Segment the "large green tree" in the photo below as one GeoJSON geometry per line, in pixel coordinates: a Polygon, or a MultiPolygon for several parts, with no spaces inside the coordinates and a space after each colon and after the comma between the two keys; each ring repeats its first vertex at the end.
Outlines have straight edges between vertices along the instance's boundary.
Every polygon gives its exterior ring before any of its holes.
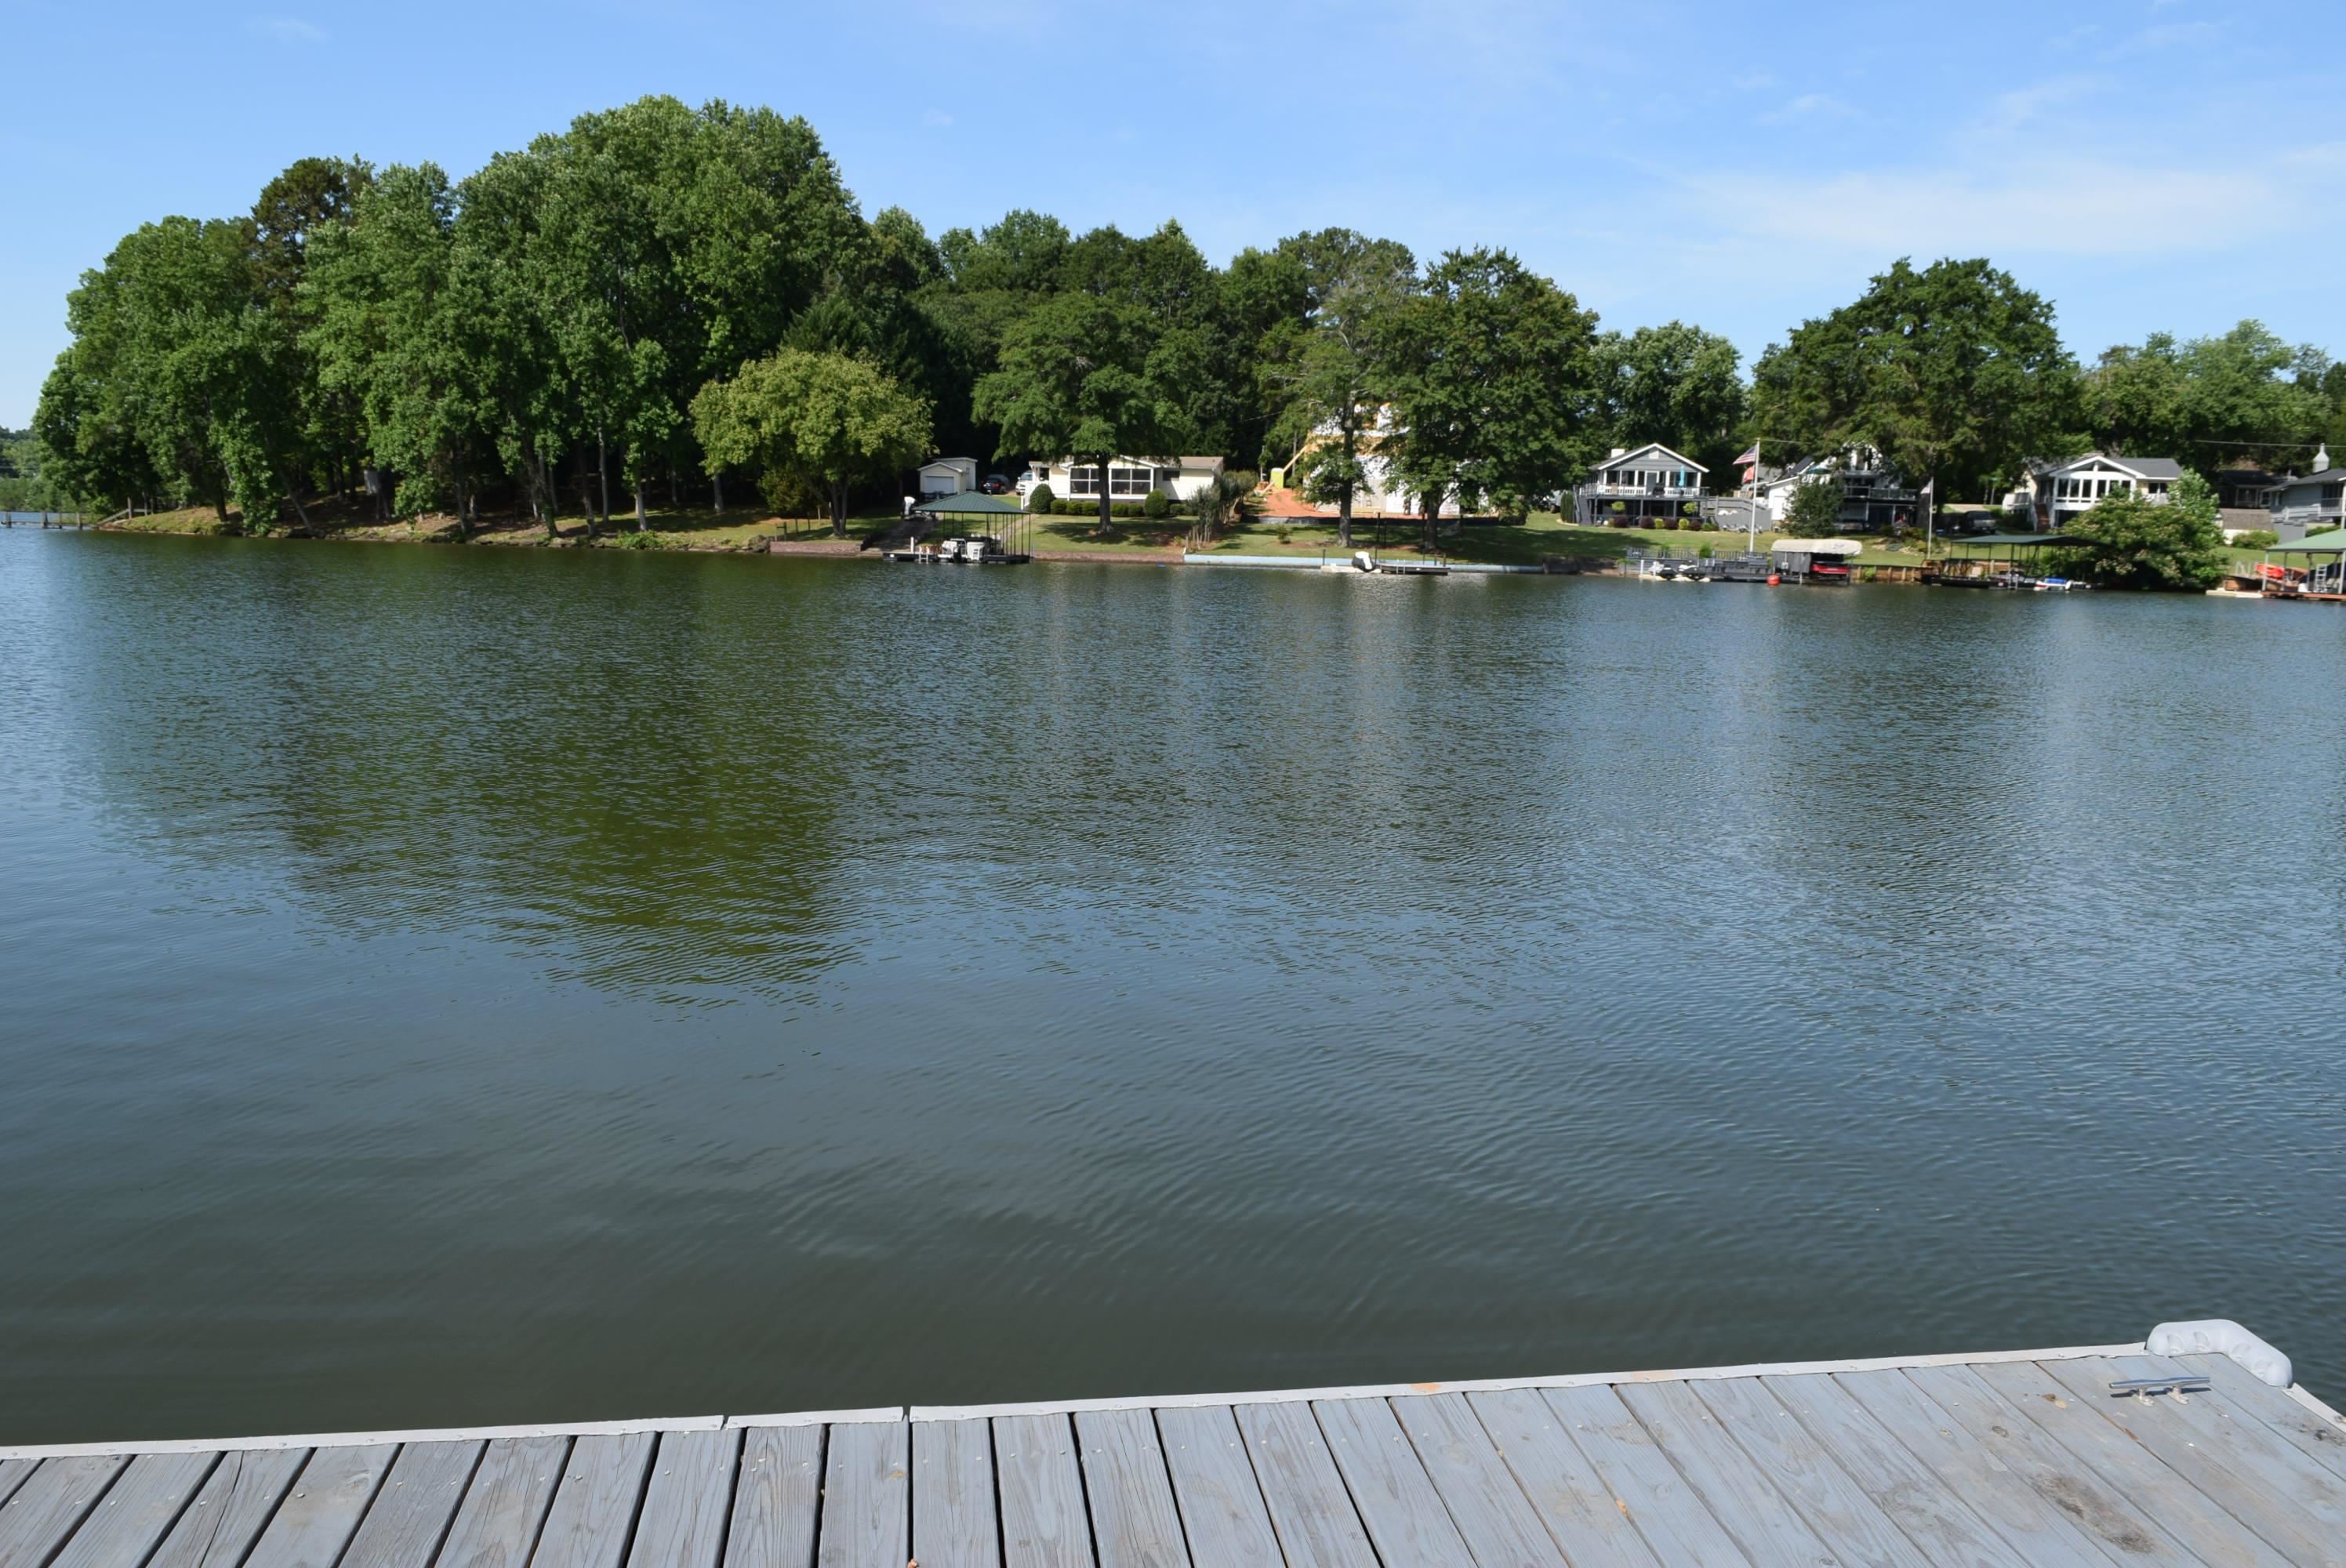
{"type": "Polygon", "coordinates": [[[1064,454],[1097,473],[1098,528],[1104,533],[1111,526],[1110,464],[1117,456],[1159,457],[1175,455],[1188,435],[1178,401],[1151,376],[1150,357],[1158,347],[1156,323],[1144,305],[1116,293],[1077,290],[1047,297],[1011,327],[1000,353],[1000,367],[978,381],[974,402],[977,418],[998,428],[1000,453],[1064,454]]]}
{"type": "Polygon", "coordinates": [[[1598,419],[1610,444],[1634,448],[1656,440],[1703,464],[1717,481],[1728,473],[1740,446],[1749,398],[1739,368],[1739,352],[1729,339],[1674,320],[1660,326],[1603,333],[1596,341],[1598,419]]]}
{"type": "Polygon", "coordinates": [[[282,321],[262,303],[250,221],[169,218],[129,234],[67,300],[67,319],[74,340],[46,382],[36,424],[66,485],[83,494],[131,496],[159,480],[212,505],[224,520],[232,501],[249,529],[273,528],[287,500],[300,512],[308,465],[300,412],[301,366],[282,321]]]}
{"type": "Polygon", "coordinates": [[[2071,527],[2081,542],[2062,554],[2065,568],[2106,586],[2198,591],[2213,586],[2222,576],[2228,561],[2215,494],[2204,479],[2188,473],[2173,485],[2164,504],[2127,490],[2106,496],[2071,527]]]}
{"type": "Polygon", "coordinates": [[[1785,343],[1770,347],[1754,368],[1753,414],[1760,436],[1814,455],[1857,443],[1873,448],[1910,482],[1936,481],[1936,494],[1972,494],[2014,472],[2027,456],[2074,450],[2079,440],[2075,363],[2057,337],[2051,303],[1984,260],[1941,260],[1920,270],[1903,259],[1875,279],[1862,299],[1792,330],[1785,343]]]}
{"type": "Polygon", "coordinates": [[[1430,268],[1395,327],[1394,426],[1386,455],[1407,490],[1420,500],[1429,541],[1443,500],[1454,497],[1464,510],[1489,505],[1517,517],[1561,489],[1600,451],[1603,434],[1594,417],[1597,379],[1594,313],[1504,250],[1449,251],[1430,268]]]}
{"type": "Polygon", "coordinates": [[[754,463],[820,488],[828,500],[834,535],[843,535],[851,494],[856,486],[908,467],[932,450],[930,408],[867,360],[787,348],[773,355],[744,364],[732,378],[709,382],[691,403],[693,425],[710,471],[754,463]]]}
{"type": "Polygon", "coordinates": [[[2177,458],[2207,473],[2234,463],[2281,467],[2301,463],[2326,433],[2329,411],[2321,387],[2328,357],[2310,346],[2292,346],[2256,321],[2243,321],[2222,335],[2181,341],[2167,333],[2151,334],[2141,345],[2114,346],[2083,379],[2084,416],[2096,445],[2106,452],[2177,458]]]}
{"type": "Polygon", "coordinates": [[[1338,543],[1349,549],[1354,502],[1370,479],[1366,460],[1377,455],[1390,431],[1390,402],[1400,388],[1402,333],[1416,284],[1414,257],[1399,242],[1368,238],[1350,229],[1329,229],[1281,242],[1301,272],[1305,315],[1263,338],[1262,383],[1277,412],[1270,422],[1270,439],[1307,469],[1306,495],[1338,508],[1338,543]]]}

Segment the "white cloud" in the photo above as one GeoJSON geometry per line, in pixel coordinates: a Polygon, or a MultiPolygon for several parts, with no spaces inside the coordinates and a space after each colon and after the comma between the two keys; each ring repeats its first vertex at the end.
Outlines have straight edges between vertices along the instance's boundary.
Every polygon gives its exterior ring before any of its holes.
{"type": "Polygon", "coordinates": [[[1873,257],[2044,254],[2137,257],[2213,251],[2270,242],[2270,228],[2254,234],[2216,218],[2225,212],[2271,211],[2280,207],[2282,189],[2265,171],[2270,157],[2250,167],[2219,170],[2134,166],[2087,158],[2015,161],[1998,168],[1928,168],[1907,171],[1845,171],[1829,174],[1708,177],[1688,183],[1713,203],[1729,228],[1756,239],[1862,252],[1873,257]],[[1747,193],[1761,182],[1786,199],[1764,204],[1749,203],[1747,193]]]}
{"type": "Polygon", "coordinates": [[[302,19],[288,17],[257,17],[247,20],[246,30],[254,36],[286,42],[314,44],[325,42],[327,35],[314,25],[302,19]]]}
{"type": "Polygon", "coordinates": [[[1761,123],[1775,125],[1788,124],[1799,121],[1814,121],[1858,117],[1861,111],[1841,100],[1822,93],[1808,93],[1797,97],[1779,109],[1760,117],[1761,123]]]}
{"type": "Polygon", "coordinates": [[[1983,129],[2013,130],[2044,115],[2049,109],[2064,107],[2092,96],[2107,85],[2106,78],[2091,76],[2069,76],[2052,78],[2000,94],[1983,123],[1983,129]]]}
{"type": "Polygon", "coordinates": [[[2106,52],[2105,58],[2116,59],[2188,46],[2210,45],[2222,36],[2223,29],[2216,24],[2200,21],[2157,25],[2124,41],[2106,52]]]}

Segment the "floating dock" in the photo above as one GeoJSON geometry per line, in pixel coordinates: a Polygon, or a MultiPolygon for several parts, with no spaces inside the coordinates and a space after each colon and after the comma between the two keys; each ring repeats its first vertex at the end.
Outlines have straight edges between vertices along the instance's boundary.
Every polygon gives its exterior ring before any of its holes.
{"type": "Polygon", "coordinates": [[[2169,1332],[2232,1325],[2173,1325],[2136,1344],[2015,1352],[1254,1394],[515,1428],[0,1450],[0,1565],[9,1568],[1419,1568],[1709,1563],[2047,1564],[2338,1563],[2346,1554],[2346,1422],[2290,1380],[2279,1353],[2149,1353],[2197,1341],[2169,1332]]]}

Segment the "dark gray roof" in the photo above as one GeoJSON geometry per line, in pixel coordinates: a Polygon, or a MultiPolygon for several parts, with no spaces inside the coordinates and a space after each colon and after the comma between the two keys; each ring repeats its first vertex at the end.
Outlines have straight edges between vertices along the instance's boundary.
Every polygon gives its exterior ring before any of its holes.
{"type": "Polygon", "coordinates": [[[2029,471],[2042,474],[2089,461],[2104,461],[2123,465],[2148,479],[2173,480],[2181,477],[2184,471],[2178,461],[2169,458],[2141,457],[2108,453],[2088,453],[2066,458],[2041,459],[2035,458],[2025,460],[2029,471]]]}
{"type": "Polygon", "coordinates": [[[2308,484],[2335,483],[2346,480],[2346,469],[2334,466],[2303,476],[2290,475],[2270,481],[2270,488],[2288,488],[2308,484]]]}

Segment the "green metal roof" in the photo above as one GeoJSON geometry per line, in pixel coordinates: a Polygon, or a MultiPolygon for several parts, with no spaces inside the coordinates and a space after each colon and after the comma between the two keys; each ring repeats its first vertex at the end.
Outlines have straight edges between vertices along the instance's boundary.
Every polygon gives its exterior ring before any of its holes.
{"type": "Polygon", "coordinates": [[[2346,554],[2346,527],[2310,535],[2295,543],[2279,545],[2268,547],[2272,553],[2334,553],[2346,554]]]}
{"type": "Polygon", "coordinates": [[[1020,502],[1013,497],[988,494],[979,491],[965,491],[919,504],[913,510],[933,515],[976,514],[1015,514],[1025,510],[1020,502]]]}

